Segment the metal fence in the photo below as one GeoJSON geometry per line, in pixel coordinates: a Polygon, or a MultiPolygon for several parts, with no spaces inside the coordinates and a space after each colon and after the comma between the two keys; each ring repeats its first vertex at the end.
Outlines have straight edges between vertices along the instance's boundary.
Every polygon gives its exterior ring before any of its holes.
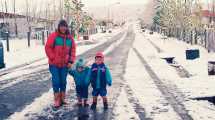
{"type": "Polygon", "coordinates": [[[198,29],[194,29],[188,30],[180,28],[165,28],[157,27],[153,29],[155,31],[169,37],[174,37],[187,43],[194,45],[199,45],[204,47],[210,52],[215,52],[215,29],[209,28],[205,29],[205,28],[198,29]]]}

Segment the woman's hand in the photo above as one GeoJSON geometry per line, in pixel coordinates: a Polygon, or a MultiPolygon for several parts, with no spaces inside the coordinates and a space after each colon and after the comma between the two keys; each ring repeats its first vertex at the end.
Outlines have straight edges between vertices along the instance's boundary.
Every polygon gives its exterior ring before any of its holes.
{"type": "Polygon", "coordinates": [[[70,69],[74,66],[73,65],[72,63],[68,63],[67,67],[70,69]]]}

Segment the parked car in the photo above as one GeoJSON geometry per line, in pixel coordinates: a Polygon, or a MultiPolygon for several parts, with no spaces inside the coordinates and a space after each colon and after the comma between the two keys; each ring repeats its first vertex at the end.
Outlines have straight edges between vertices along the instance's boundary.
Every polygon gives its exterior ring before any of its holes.
{"type": "Polygon", "coordinates": [[[151,31],[148,33],[152,35],[153,33],[153,31],[151,31]]]}

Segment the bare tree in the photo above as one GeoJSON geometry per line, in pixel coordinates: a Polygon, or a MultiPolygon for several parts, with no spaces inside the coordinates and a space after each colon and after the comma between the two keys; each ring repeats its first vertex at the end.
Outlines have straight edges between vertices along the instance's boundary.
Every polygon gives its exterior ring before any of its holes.
{"type": "Polygon", "coordinates": [[[14,22],[15,34],[17,38],[18,35],[18,30],[17,25],[16,12],[16,0],[13,0],[13,4],[14,16],[14,22]]]}
{"type": "MultiPolygon", "coordinates": [[[[7,1],[5,0],[5,11],[6,15],[8,12],[8,10],[7,1]]],[[[8,33],[9,28],[8,30],[8,27],[7,18],[5,22],[6,23],[5,26],[8,33]]],[[[7,17],[8,17],[7,15],[6,18],[7,17]]],[[[4,17],[5,17],[5,16],[4,16],[4,17]]]]}
{"type": "Polygon", "coordinates": [[[26,0],[26,17],[28,29],[28,32],[31,32],[30,19],[31,19],[30,14],[30,5],[28,0],[26,0]]]}
{"type": "MultiPolygon", "coordinates": [[[[4,12],[4,5],[3,0],[1,0],[1,9],[2,7],[1,11],[4,12]]],[[[3,24],[5,21],[5,15],[3,13],[3,24]]]]}

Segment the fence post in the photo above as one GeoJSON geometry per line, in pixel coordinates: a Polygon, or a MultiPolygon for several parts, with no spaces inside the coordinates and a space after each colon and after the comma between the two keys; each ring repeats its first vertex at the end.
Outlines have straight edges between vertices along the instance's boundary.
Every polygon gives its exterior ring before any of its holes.
{"type": "Polygon", "coordinates": [[[191,30],[190,37],[190,42],[192,46],[193,44],[193,30],[191,30]]]}
{"type": "Polygon", "coordinates": [[[27,35],[28,47],[30,47],[30,34],[32,33],[28,32],[27,31],[27,35]]]}
{"type": "Polygon", "coordinates": [[[182,40],[185,41],[185,30],[183,28],[182,35],[182,40]]]}
{"type": "Polygon", "coordinates": [[[198,33],[196,27],[195,29],[195,43],[193,44],[198,44],[197,37],[198,37],[198,33]]]}
{"type": "Polygon", "coordinates": [[[45,34],[43,30],[42,33],[42,45],[45,45],[45,34]]]}
{"type": "Polygon", "coordinates": [[[204,34],[205,38],[204,36],[205,48],[207,48],[207,30],[205,28],[204,34]]]}
{"type": "Polygon", "coordinates": [[[7,51],[8,53],[10,51],[9,40],[9,32],[4,33],[6,34],[6,39],[7,51]]]}
{"type": "Polygon", "coordinates": [[[50,31],[46,31],[47,37],[48,40],[49,32],[50,31]]]}
{"type": "Polygon", "coordinates": [[[170,34],[171,30],[172,29],[168,28],[168,37],[172,37],[171,36],[170,34]]]}

